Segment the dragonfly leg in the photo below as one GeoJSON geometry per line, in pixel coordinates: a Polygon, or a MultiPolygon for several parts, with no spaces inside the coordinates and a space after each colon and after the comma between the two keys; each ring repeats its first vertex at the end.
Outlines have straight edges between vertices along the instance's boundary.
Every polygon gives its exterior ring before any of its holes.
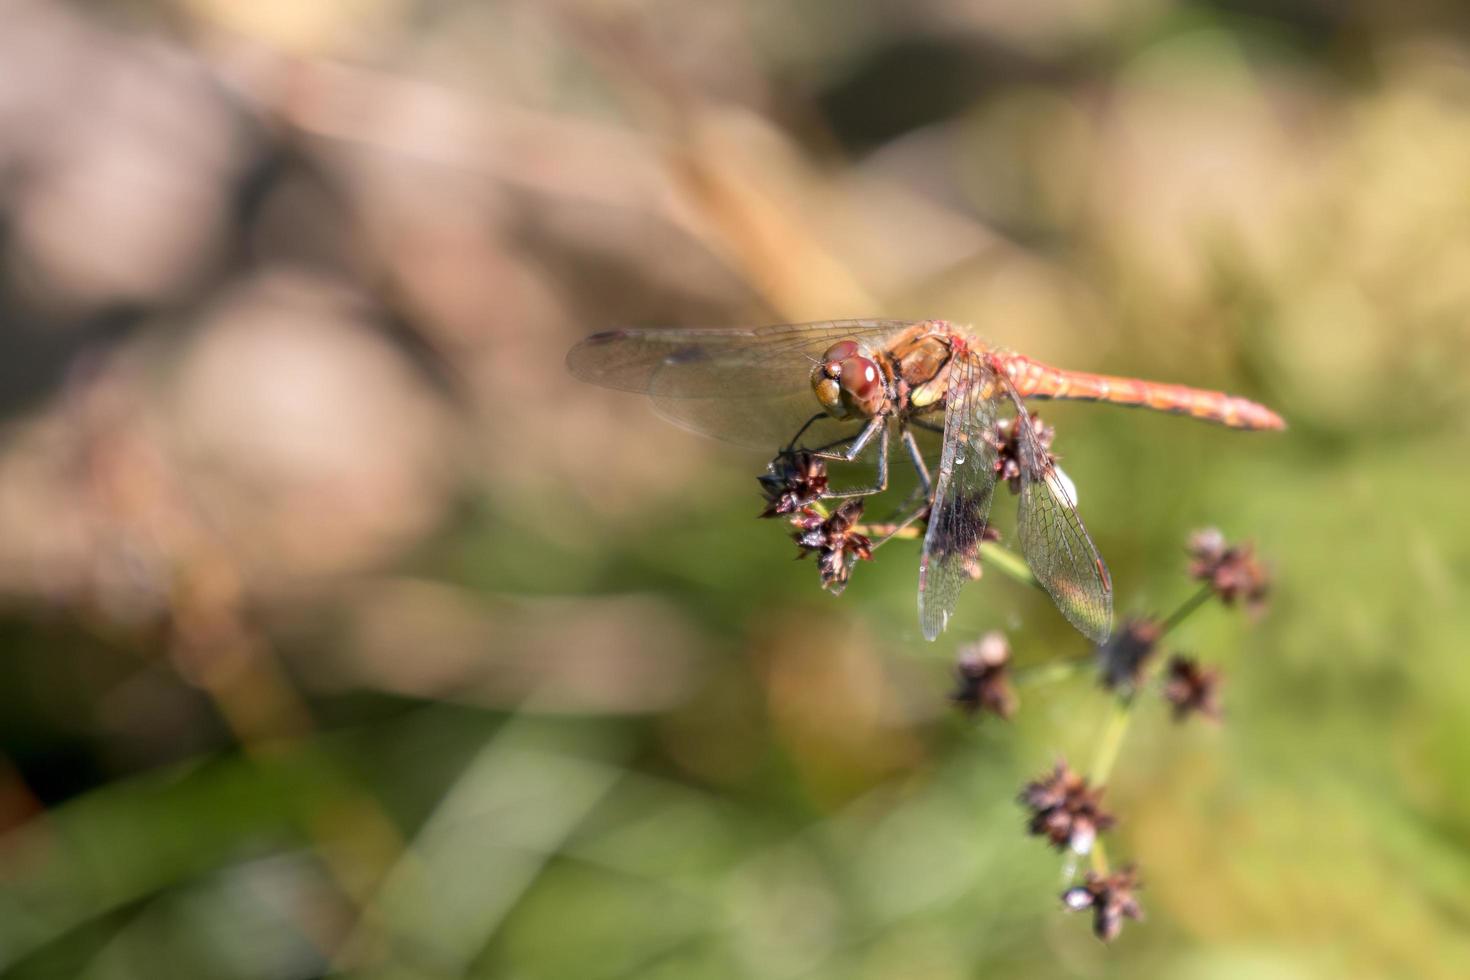
{"type": "Polygon", "coordinates": [[[834,450],[834,447],[850,444],[863,435],[867,427],[852,434],[839,438],[821,446],[809,448],[803,451],[820,458],[842,461],[850,461],[847,454],[849,450],[834,450]]]}
{"type": "Polygon", "coordinates": [[[868,421],[863,428],[853,435],[845,436],[819,447],[802,450],[817,458],[840,462],[854,462],[860,457],[874,437],[881,431],[886,432],[886,418],[881,416],[868,421]],[[849,444],[845,449],[837,450],[833,448],[845,444],[849,444]]]}
{"type": "MultiPolygon", "coordinates": [[[[901,432],[901,438],[919,480],[918,484],[892,513],[891,521],[900,521],[899,515],[909,514],[896,527],[900,531],[920,515],[927,504],[932,488],[932,479],[912,432],[905,426],[901,432]],[[921,500],[924,504],[911,511],[921,500]]],[[[891,534],[882,539],[886,540],[891,534]]]]}
{"type": "Polygon", "coordinates": [[[911,431],[906,426],[902,431],[902,440],[920,480],[920,491],[925,498],[929,495],[932,485],[931,477],[915,439],[911,431]]]}
{"type": "Polygon", "coordinates": [[[901,436],[912,463],[921,482],[895,511],[883,534],[874,541],[871,547],[876,549],[897,536],[925,514],[929,506],[929,497],[932,487],[931,475],[911,431],[904,426],[901,436]]]}
{"type": "Polygon", "coordinates": [[[849,462],[853,461],[873,436],[869,430],[873,427],[871,420],[861,428],[848,435],[842,436],[820,446],[797,448],[797,441],[815,422],[831,418],[827,413],[818,413],[805,423],[778,453],[776,458],[793,457],[799,452],[804,452],[821,459],[849,462]],[[846,449],[835,451],[835,447],[846,444],[855,444],[846,449]],[[854,442],[861,439],[861,443],[854,442]]]}
{"type": "Polygon", "coordinates": [[[928,505],[927,500],[920,506],[911,511],[900,520],[894,523],[888,530],[871,545],[871,549],[875,550],[898,535],[926,513],[928,505]]]}
{"type": "Polygon", "coordinates": [[[838,491],[829,491],[823,494],[823,499],[865,496],[880,493],[887,489],[890,433],[886,417],[880,416],[872,420],[844,454],[835,454],[825,457],[845,462],[853,462],[859,457],[876,435],[878,439],[876,463],[877,470],[875,482],[869,486],[838,491]]]}
{"type": "MultiPolygon", "coordinates": [[[[826,412],[818,412],[806,421],[797,431],[778,455],[789,455],[795,452],[797,442],[801,437],[813,424],[822,419],[829,417],[826,412]]],[[[831,444],[827,448],[847,440],[843,439],[831,444]]]]}

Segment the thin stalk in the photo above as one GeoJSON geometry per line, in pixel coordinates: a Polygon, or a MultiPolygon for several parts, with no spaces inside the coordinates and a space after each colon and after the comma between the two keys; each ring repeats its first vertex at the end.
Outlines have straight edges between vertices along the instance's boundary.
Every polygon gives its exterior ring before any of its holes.
{"type": "Polygon", "coordinates": [[[1211,597],[1212,593],[1211,585],[1206,584],[1187,600],[1161,623],[1160,637],[1166,635],[1178,626],[1211,597]]]}
{"type": "Polygon", "coordinates": [[[1016,669],[1012,675],[1014,683],[1018,685],[1043,685],[1067,679],[1076,675],[1091,660],[1089,656],[1081,658],[1057,659],[1029,665],[1016,669]]]}
{"type": "MultiPolygon", "coordinates": [[[[1136,687],[1133,692],[1112,701],[1089,773],[1089,780],[1093,786],[1105,785],[1110,777],[1120,753],[1134,714],[1136,687]]],[[[1188,598],[1161,623],[1159,637],[1163,637],[1180,625],[1209,599],[1212,593],[1207,584],[1188,598]]],[[[1108,874],[1109,866],[1103,846],[1100,841],[1094,845],[1091,855],[1092,868],[1097,875],[1108,874]]],[[[1143,685],[1142,678],[1138,687],[1143,685]]]]}
{"type": "MultiPolygon", "coordinates": [[[[1118,758],[1132,718],[1132,707],[1134,699],[1130,696],[1113,700],[1090,770],[1089,781],[1094,787],[1105,785],[1118,758]]],[[[1095,841],[1089,856],[1093,872],[1099,876],[1107,875],[1110,867],[1102,840],[1095,841]]]]}
{"type": "Polygon", "coordinates": [[[919,538],[921,533],[919,528],[911,526],[906,526],[891,522],[883,523],[867,523],[859,525],[861,532],[875,538],[887,539],[904,539],[915,540],[919,538]]]}
{"type": "Polygon", "coordinates": [[[1090,781],[1095,785],[1104,784],[1109,777],[1118,757],[1132,717],[1132,706],[1134,698],[1130,697],[1112,700],[1110,711],[1099,740],[1090,771],[1090,781]]]}
{"type": "Polygon", "coordinates": [[[1019,583],[1039,589],[1044,589],[1022,557],[1002,546],[993,542],[986,542],[981,545],[981,556],[989,561],[990,565],[1019,583]]]}
{"type": "MultiPolygon", "coordinates": [[[[994,542],[983,542],[980,547],[981,557],[988,564],[1019,583],[1038,589],[1044,589],[1023,558],[1005,547],[994,542]]],[[[879,540],[879,544],[902,539],[917,540],[923,535],[922,529],[912,525],[911,520],[902,523],[888,522],[859,524],[859,531],[879,540]]],[[[811,507],[824,518],[828,516],[827,510],[818,503],[811,507]]]]}

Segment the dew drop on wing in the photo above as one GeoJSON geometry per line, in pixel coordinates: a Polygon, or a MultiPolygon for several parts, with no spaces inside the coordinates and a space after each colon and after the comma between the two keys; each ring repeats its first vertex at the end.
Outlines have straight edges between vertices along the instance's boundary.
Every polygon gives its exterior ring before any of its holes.
{"type": "Polygon", "coordinates": [[[1074,506],[1079,502],[1076,486],[1072,480],[1059,465],[1053,464],[1054,471],[1058,480],[1066,491],[1074,506]]]}

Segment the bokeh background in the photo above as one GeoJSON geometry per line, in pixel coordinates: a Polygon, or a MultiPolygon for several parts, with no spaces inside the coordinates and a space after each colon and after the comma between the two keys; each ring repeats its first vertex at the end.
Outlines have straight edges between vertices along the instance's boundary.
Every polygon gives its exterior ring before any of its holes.
{"type": "Polygon", "coordinates": [[[1470,975],[1470,526],[1465,513],[1470,460],[1470,11],[1458,0],[944,0],[685,2],[674,0],[187,0],[72,3],[0,0],[0,975],[108,978],[540,978],[1459,977],[1470,975]],[[1185,535],[1208,524],[1255,543],[1278,577],[1272,606],[1260,621],[1211,606],[1170,639],[1227,671],[1225,725],[1178,725],[1146,694],[1108,793],[1120,817],[1110,853],[1139,862],[1149,920],[1106,948],[1060,906],[1061,860],[1024,832],[1015,791],[1059,757],[1086,762],[1109,706],[1089,675],[1024,690],[1014,722],[964,719],[947,703],[955,651],[990,628],[1005,628],[1023,665],[1088,652],[1045,599],[994,573],[969,591],[947,636],[926,645],[915,621],[916,548],[895,544],[832,599],[775,522],[757,522],[759,456],[666,426],[642,399],[575,384],[561,360],[579,336],[620,325],[721,325],[873,315],[951,318],[997,342],[1068,366],[1221,387],[1265,401],[1291,420],[1285,436],[1252,435],[1095,405],[1045,407],[1125,613],[1165,612],[1187,595],[1185,535]]]}

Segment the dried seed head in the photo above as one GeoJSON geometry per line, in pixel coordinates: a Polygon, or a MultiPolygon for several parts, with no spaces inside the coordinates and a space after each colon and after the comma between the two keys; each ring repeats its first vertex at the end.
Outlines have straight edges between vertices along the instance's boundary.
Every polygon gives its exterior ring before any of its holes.
{"type": "Polygon", "coordinates": [[[1172,707],[1173,717],[1176,722],[1184,720],[1192,714],[1197,713],[1218,722],[1221,717],[1219,690],[1221,679],[1218,668],[1207,669],[1202,667],[1196,659],[1175,653],[1170,659],[1165,670],[1163,694],[1172,707]]]}
{"type": "Polygon", "coordinates": [[[1004,634],[998,631],[992,631],[981,638],[979,642],[963,648],[960,652],[956,668],[956,689],[951,695],[952,700],[970,714],[987,710],[1003,719],[1009,719],[1017,708],[1017,699],[1009,677],[1010,648],[1004,634]]]}
{"type": "Polygon", "coordinates": [[[823,587],[835,594],[840,594],[848,582],[852,565],[858,560],[872,560],[871,539],[855,530],[863,511],[863,503],[859,498],[842,503],[830,516],[824,517],[814,509],[804,509],[792,518],[791,522],[796,529],[793,535],[799,549],[798,559],[815,552],[823,587]]]}
{"type": "Polygon", "coordinates": [[[1189,574],[1194,579],[1207,584],[1213,593],[1227,605],[1233,605],[1240,600],[1252,614],[1258,614],[1263,610],[1270,591],[1270,577],[1266,568],[1256,557],[1251,542],[1230,546],[1219,529],[1209,528],[1191,534],[1188,545],[1190,559],[1189,574]]]}
{"type": "Polygon", "coordinates": [[[821,498],[828,488],[828,476],[825,461],[808,452],[802,451],[794,453],[783,453],[767,464],[767,472],[757,478],[766,499],[766,505],[759,517],[767,518],[794,513],[821,498]]]}
{"type": "Polygon", "coordinates": [[[1083,776],[1074,772],[1063,762],[1059,762],[1050,774],[1025,785],[1017,801],[1032,812],[1027,830],[1032,836],[1045,836],[1056,849],[1061,850],[1069,847],[1077,853],[1084,854],[1090,851],[1098,833],[1112,827],[1115,817],[1103,809],[1100,802],[1106,787],[1091,787],[1083,776]]]}
{"type": "MultiPolygon", "coordinates": [[[[1021,487],[1022,465],[1019,434],[1022,423],[1019,416],[1011,419],[997,421],[988,437],[997,454],[994,466],[999,479],[1006,482],[1013,494],[1019,494],[1021,487]]],[[[1029,414],[1029,425],[1047,464],[1053,463],[1058,458],[1049,451],[1055,436],[1055,429],[1044,424],[1036,414],[1029,414]]]]}
{"type": "Polygon", "coordinates": [[[1101,941],[1110,942],[1119,935],[1124,917],[1140,922],[1144,914],[1135,894],[1141,885],[1135,867],[1127,866],[1110,875],[1101,876],[1089,871],[1083,883],[1068,889],[1061,896],[1064,905],[1071,911],[1093,910],[1093,932],[1101,941]]]}
{"type": "Polygon", "coordinates": [[[1144,618],[1127,620],[1098,651],[1101,684],[1106,688],[1127,696],[1135,690],[1146,665],[1153,655],[1162,633],[1162,625],[1156,620],[1144,618]]]}

